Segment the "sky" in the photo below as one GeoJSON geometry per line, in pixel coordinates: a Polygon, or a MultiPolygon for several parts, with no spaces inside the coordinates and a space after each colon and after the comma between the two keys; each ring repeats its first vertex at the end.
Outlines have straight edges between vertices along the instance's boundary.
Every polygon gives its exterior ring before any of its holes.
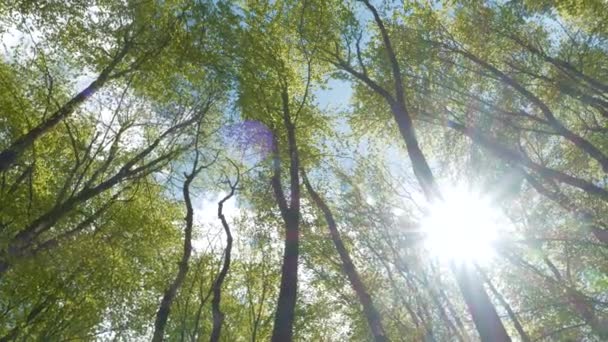
{"type": "Polygon", "coordinates": [[[320,108],[324,109],[325,108],[336,110],[343,110],[347,108],[350,103],[353,91],[351,82],[345,80],[335,79],[330,79],[327,85],[327,89],[317,89],[314,94],[320,108]]]}

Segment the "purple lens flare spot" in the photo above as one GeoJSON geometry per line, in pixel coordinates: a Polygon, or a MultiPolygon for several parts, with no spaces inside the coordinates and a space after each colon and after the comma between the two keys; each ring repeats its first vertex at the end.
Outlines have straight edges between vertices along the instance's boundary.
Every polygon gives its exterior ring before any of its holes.
{"type": "Polygon", "coordinates": [[[273,149],[273,133],[268,127],[259,121],[251,120],[245,120],[245,121],[227,126],[225,132],[225,136],[233,146],[241,151],[243,156],[251,154],[257,155],[260,159],[264,159],[272,153],[273,149]]]}

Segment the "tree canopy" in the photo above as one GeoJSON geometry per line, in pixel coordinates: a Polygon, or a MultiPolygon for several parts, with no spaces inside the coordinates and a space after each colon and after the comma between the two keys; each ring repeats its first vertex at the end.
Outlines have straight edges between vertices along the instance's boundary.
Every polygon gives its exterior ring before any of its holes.
{"type": "Polygon", "coordinates": [[[602,0],[565,1],[517,0],[506,1],[278,0],[118,1],[114,0],[42,1],[10,0],[0,5],[0,341],[402,341],[605,341],[608,337],[608,3],[602,0]]]}

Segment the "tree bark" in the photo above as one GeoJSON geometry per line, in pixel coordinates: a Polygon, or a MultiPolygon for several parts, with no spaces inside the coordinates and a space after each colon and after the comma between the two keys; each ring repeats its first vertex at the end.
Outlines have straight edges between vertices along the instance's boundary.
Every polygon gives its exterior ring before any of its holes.
{"type": "Polygon", "coordinates": [[[419,146],[416,136],[411,117],[406,107],[403,81],[400,67],[389,36],[382,20],[376,8],[367,0],[361,0],[372,14],[381,34],[384,46],[389,58],[393,77],[395,85],[395,96],[393,99],[388,91],[384,90],[386,100],[390,106],[401,135],[405,143],[414,173],[421,187],[427,198],[437,199],[442,197],[440,193],[430,167],[424,155],[419,146]]]}
{"type": "Polygon", "coordinates": [[[295,316],[295,311],[297,296],[299,246],[300,230],[299,231],[300,208],[299,158],[296,143],[295,126],[291,120],[289,109],[289,100],[286,88],[281,93],[283,108],[283,123],[287,132],[288,148],[290,163],[290,204],[287,203],[281,182],[281,168],[278,143],[278,139],[274,136],[274,174],[271,180],[271,184],[285,225],[284,253],[282,261],[280,286],[277,307],[275,315],[272,337],[272,342],[290,342],[293,338],[293,327],[295,316]]]}
{"type": "Polygon", "coordinates": [[[273,330],[272,341],[275,342],[292,341],[293,335],[293,327],[295,316],[295,310],[297,295],[298,269],[299,247],[299,234],[298,219],[297,215],[290,215],[286,222],[286,230],[284,246],[284,255],[282,260],[281,279],[278,301],[273,330]]]}

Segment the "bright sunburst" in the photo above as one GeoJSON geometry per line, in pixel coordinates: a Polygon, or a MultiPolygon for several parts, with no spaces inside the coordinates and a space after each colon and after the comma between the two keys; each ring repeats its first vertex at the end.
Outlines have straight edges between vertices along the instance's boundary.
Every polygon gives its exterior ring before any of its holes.
{"type": "Polygon", "coordinates": [[[497,241],[498,232],[504,221],[504,217],[497,208],[492,205],[489,199],[473,192],[463,187],[455,187],[443,192],[444,200],[436,202],[428,208],[427,213],[421,223],[421,228],[425,233],[426,237],[425,244],[429,251],[440,260],[445,262],[468,263],[486,263],[494,256],[493,244],[497,241]]]}

